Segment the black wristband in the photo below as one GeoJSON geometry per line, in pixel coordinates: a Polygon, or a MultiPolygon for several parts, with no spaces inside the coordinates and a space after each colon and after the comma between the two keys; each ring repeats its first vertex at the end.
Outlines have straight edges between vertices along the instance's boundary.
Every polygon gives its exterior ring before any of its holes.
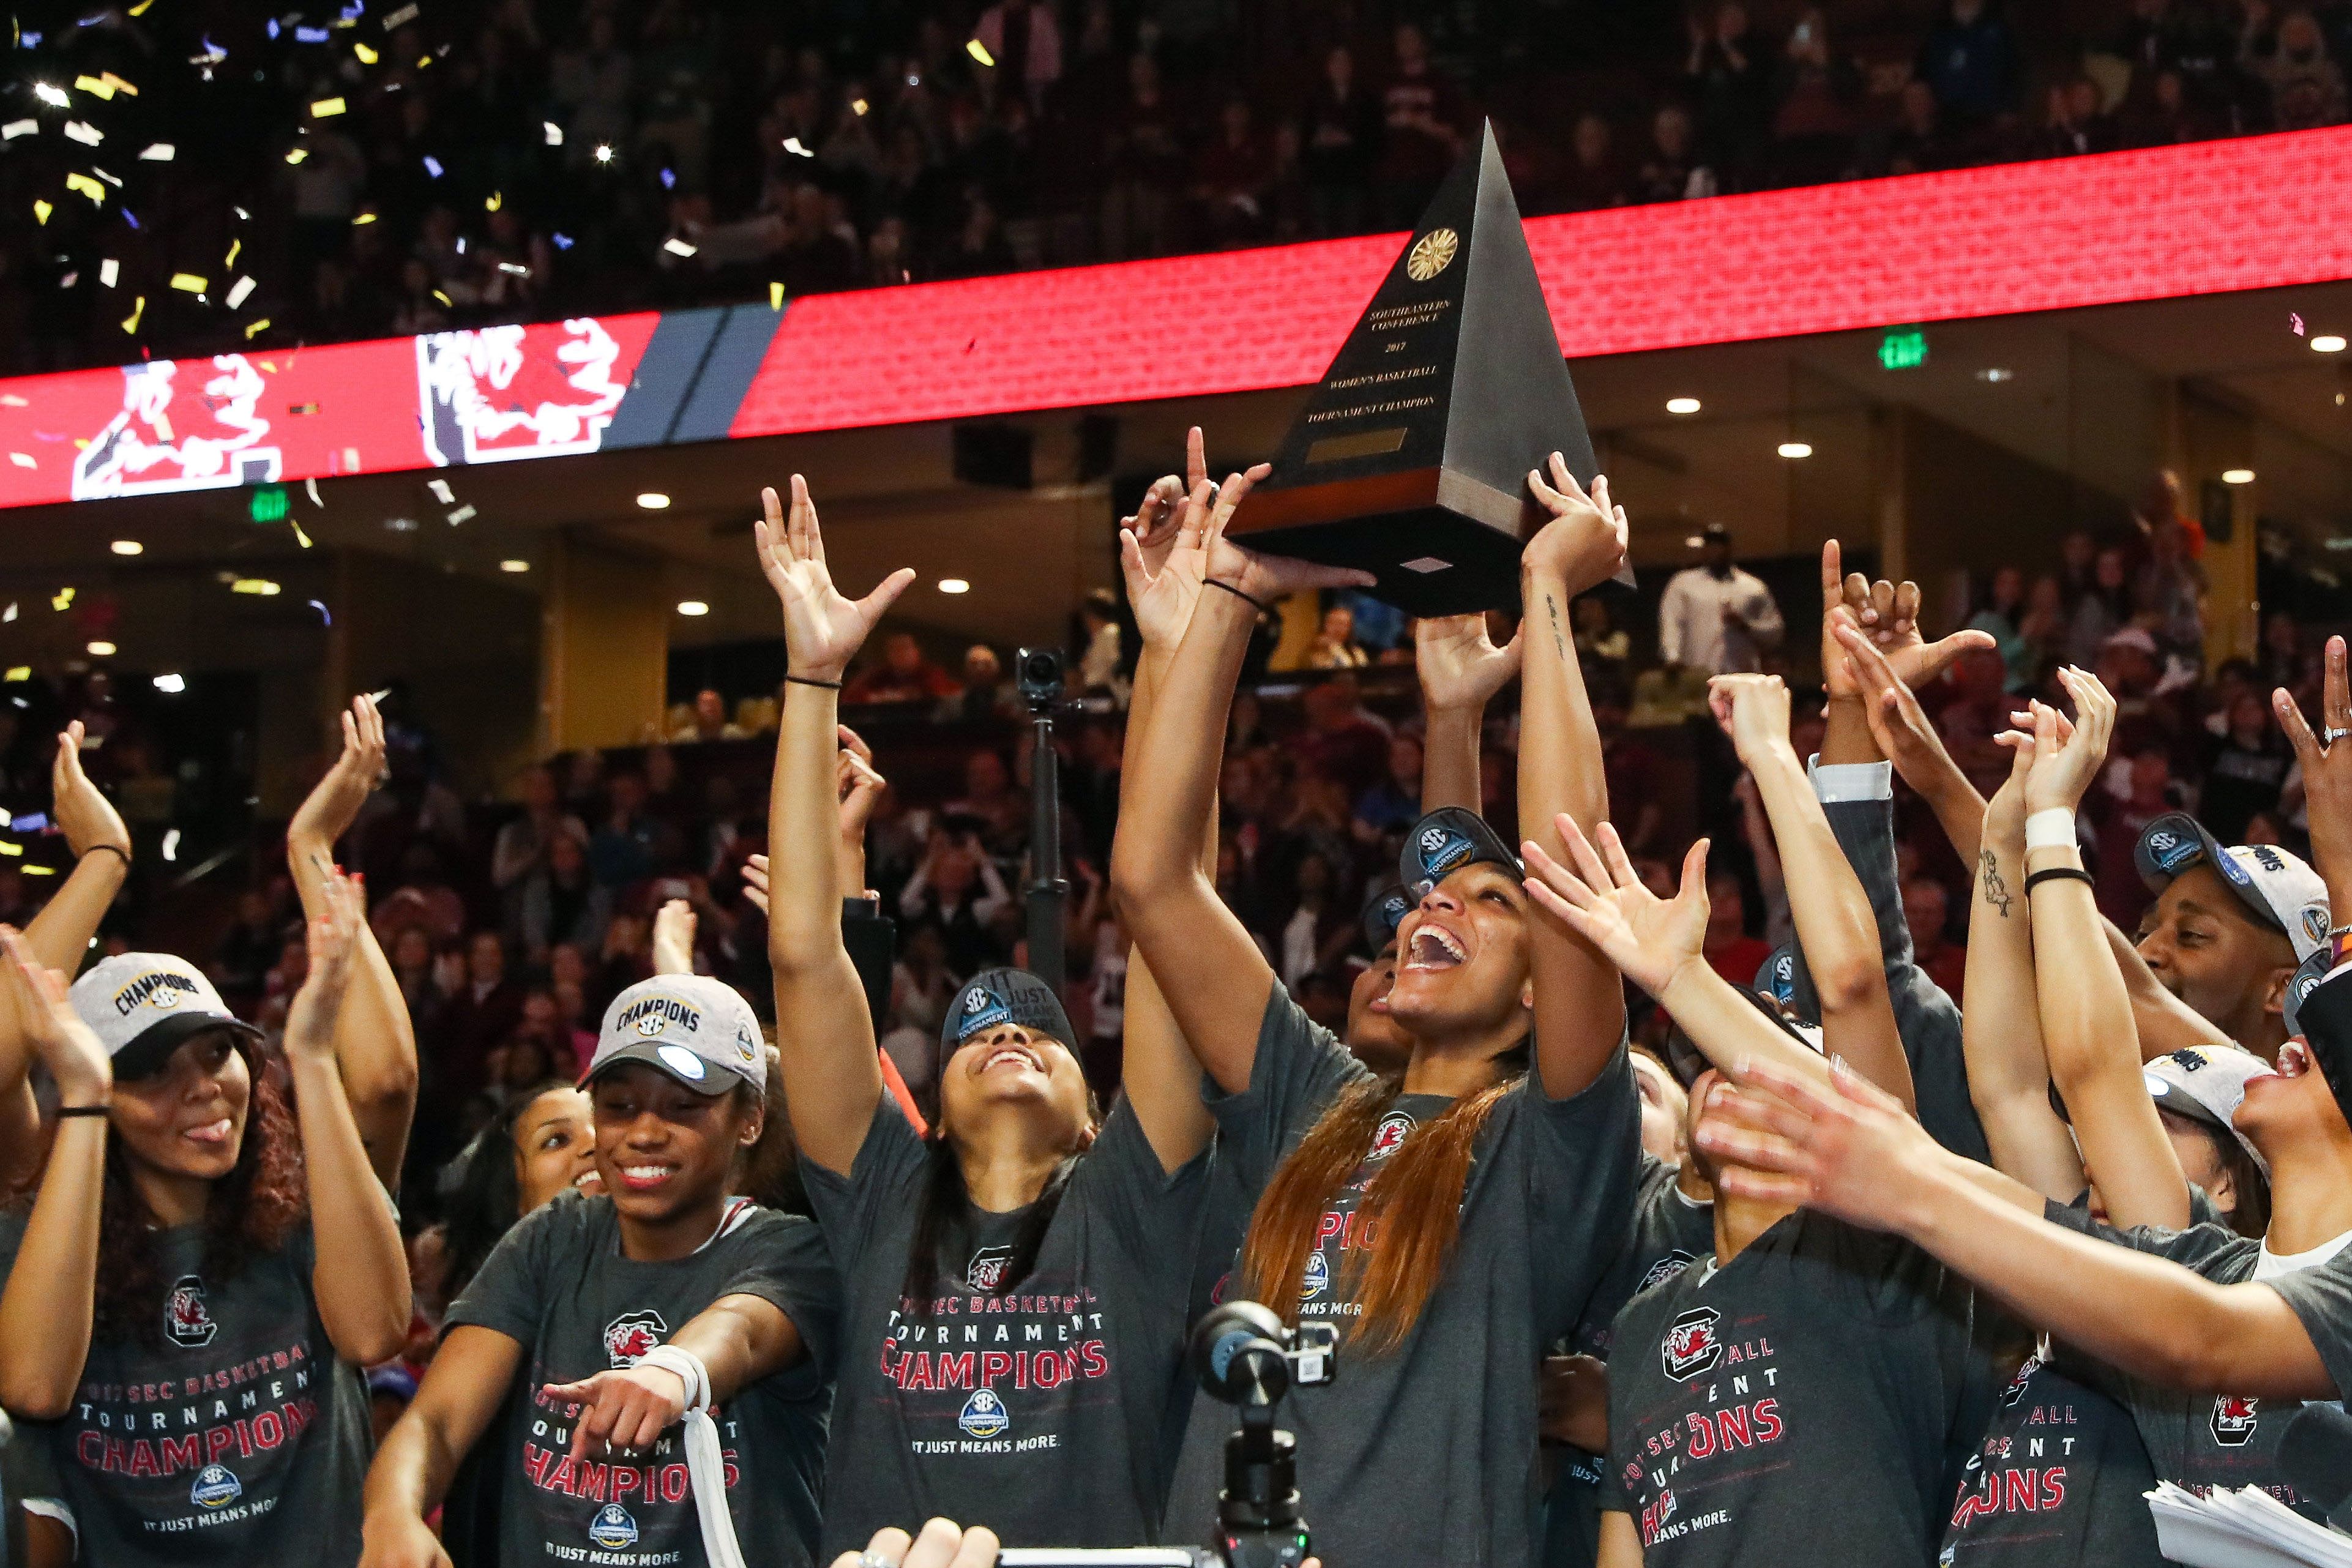
{"type": "Polygon", "coordinates": [[[1213,577],[1203,579],[1208,585],[1216,586],[1244,600],[1252,605],[1262,615],[1270,615],[1274,613],[1272,605],[1248,594],[1235,586],[1213,577]]]}
{"type": "Polygon", "coordinates": [[[2075,880],[2089,886],[2095,886],[2095,880],[2091,873],[2080,867],[2066,866],[2047,868],[2028,874],[2023,882],[2023,889],[2029,896],[2037,885],[2053,880],[2075,880]]]}
{"type": "Polygon", "coordinates": [[[110,1110],[105,1105],[89,1105],[86,1106],[59,1107],[55,1115],[60,1120],[74,1117],[106,1117],[110,1110]]]}
{"type": "Polygon", "coordinates": [[[84,851],[79,858],[87,858],[89,855],[101,852],[111,853],[117,856],[122,862],[126,868],[131,864],[129,852],[110,844],[100,843],[92,845],[89,848],[84,851]]]}
{"type": "Polygon", "coordinates": [[[784,679],[788,682],[838,691],[843,689],[843,682],[836,680],[827,680],[788,674],[784,679]]]}

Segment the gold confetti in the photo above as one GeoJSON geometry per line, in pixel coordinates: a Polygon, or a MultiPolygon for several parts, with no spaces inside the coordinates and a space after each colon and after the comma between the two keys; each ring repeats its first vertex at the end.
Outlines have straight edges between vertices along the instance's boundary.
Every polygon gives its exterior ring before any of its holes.
{"type": "MultiPolygon", "coordinates": [[[[23,853],[22,846],[13,842],[0,841],[0,854],[11,857],[21,857],[23,853]]],[[[16,677],[12,675],[11,679],[29,679],[29,668],[25,677],[16,677]]]]}
{"type": "Polygon", "coordinates": [[[249,324],[245,331],[245,334],[248,341],[271,325],[268,318],[263,318],[249,324]]]}
{"type": "Polygon", "coordinates": [[[31,668],[27,666],[10,667],[5,676],[5,681],[11,683],[25,681],[31,678],[31,668]]]}
{"type": "Polygon", "coordinates": [[[495,213],[501,209],[503,203],[502,192],[494,192],[487,199],[485,205],[487,211],[495,213]]]}
{"type": "Polygon", "coordinates": [[[314,101],[310,106],[310,116],[316,120],[341,115],[347,110],[344,98],[336,97],[314,101]]]}
{"type": "Polygon", "coordinates": [[[142,16],[153,4],[153,0],[138,0],[138,3],[130,8],[127,15],[132,17],[142,16]]]}
{"type": "Polygon", "coordinates": [[[69,608],[74,600],[76,591],[71,585],[61,589],[51,600],[53,610],[60,614],[69,608]]]}
{"type": "Polygon", "coordinates": [[[88,75],[78,76],[73,85],[76,89],[89,93],[104,100],[110,100],[114,95],[114,89],[110,83],[88,75]]]}
{"type": "Polygon", "coordinates": [[[299,165],[308,156],[307,150],[300,147],[296,147],[289,150],[285,156],[285,162],[290,165],[299,165]]]}
{"type": "Polygon", "coordinates": [[[772,310],[781,310],[785,296],[785,285],[779,281],[772,281],[769,286],[769,289],[772,310]]]}
{"type": "Polygon", "coordinates": [[[241,250],[241,237],[233,240],[223,264],[224,271],[233,269],[236,260],[241,250]]]}
{"type": "Polygon", "coordinates": [[[86,195],[96,205],[102,205],[105,197],[105,187],[97,180],[88,175],[78,173],[68,173],[65,183],[68,189],[86,195]]]}
{"type": "Polygon", "coordinates": [[[362,64],[371,65],[378,63],[380,57],[379,52],[371,46],[363,42],[354,44],[354,54],[362,64]]]}
{"type": "Polygon", "coordinates": [[[312,547],[312,542],[301,527],[299,521],[289,516],[289,521],[299,546],[306,550],[312,547]]]}
{"type": "Polygon", "coordinates": [[[121,329],[127,333],[135,333],[143,312],[144,296],[137,297],[132,313],[121,324],[121,329]]]}
{"type": "Polygon", "coordinates": [[[54,209],[51,204],[45,200],[37,199],[32,205],[38,223],[45,226],[54,209]]]}
{"type": "Polygon", "coordinates": [[[446,307],[451,306],[452,302],[449,296],[438,289],[431,290],[433,297],[446,307]]]}
{"type": "Polygon", "coordinates": [[[55,868],[44,865],[28,863],[24,868],[25,873],[28,875],[47,877],[56,875],[55,868]]]}
{"type": "Polygon", "coordinates": [[[995,64],[993,58],[982,43],[975,37],[967,41],[966,50],[970,57],[983,67],[992,68],[995,64]]]}
{"type": "Polygon", "coordinates": [[[100,78],[100,81],[113,89],[131,97],[138,97],[138,90],[135,86],[110,70],[101,72],[100,78]]]}
{"type": "Polygon", "coordinates": [[[201,276],[183,272],[173,274],[169,281],[172,289],[196,294],[204,294],[208,285],[208,280],[201,276]]]}
{"type": "Polygon", "coordinates": [[[265,596],[273,596],[281,593],[280,584],[271,580],[254,578],[238,578],[232,581],[231,587],[235,593],[265,596]]]}
{"type": "Polygon", "coordinates": [[[354,226],[368,225],[377,221],[377,215],[371,210],[363,210],[353,216],[352,223],[354,226]]]}

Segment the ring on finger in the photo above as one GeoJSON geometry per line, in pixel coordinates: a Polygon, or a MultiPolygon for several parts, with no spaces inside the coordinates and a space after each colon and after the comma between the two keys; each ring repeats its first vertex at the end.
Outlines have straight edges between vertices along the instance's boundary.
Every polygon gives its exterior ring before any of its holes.
{"type": "Polygon", "coordinates": [[[858,1568],[900,1568],[900,1565],[883,1553],[869,1549],[860,1553],[857,1559],[858,1568]]]}
{"type": "Polygon", "coordinates": [[[2352,727],[2341,727],[2330,725],[2323,728],[2319,737],[2323,745],[2331,745],[2340,740],[2352,736],[2352,727]]]}

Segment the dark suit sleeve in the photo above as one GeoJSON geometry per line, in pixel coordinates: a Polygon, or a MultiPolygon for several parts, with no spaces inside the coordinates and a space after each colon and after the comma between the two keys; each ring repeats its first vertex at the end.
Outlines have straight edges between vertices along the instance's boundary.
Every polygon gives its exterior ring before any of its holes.
{"type": "MultiPolygon", "coordinates": [[[[1916,966],[1911,937],[1902,906],[1895,860],[1892,800],[1824,803],[1824,815],[1868,897],[1878,931],[1892,1006],[1913,1077],[1919,1121],[1940,1145],[1969,1159],[1990,1164],[1990,1149],[1969,1093],[1958,1008],[1950,995],[1916,966]]],[[[1800,942],[1795,950],[1794,1005],[1808,1018],[1819,1019],[1819,1003],[1800,942]]]]}
{"type": "Polygon", "coordinates": [[[874,905],[865,899],[844,899],[843,939],[860,978],[877,1036],[881,1032],[889,1005],[895,952],[895,921],[878,913],[874,905]]]}

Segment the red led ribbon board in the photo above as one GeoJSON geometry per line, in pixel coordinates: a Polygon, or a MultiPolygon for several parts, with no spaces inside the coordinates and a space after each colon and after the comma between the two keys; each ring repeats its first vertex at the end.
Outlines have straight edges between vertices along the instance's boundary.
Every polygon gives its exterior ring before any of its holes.
{"type": "MultiPolygon", "coordinates": [[[[1318,380],[1402,243],[1391,236],[806,298],[784,310],[645,313],[0,380],[0,507],[591,453],[607,447],[881,426],[1301,385],[1318,380]]],[[[1571,358],[2352,279],[2352,127],[1537,219],[1527,228],[1563,353],[1571,358]]]]}

